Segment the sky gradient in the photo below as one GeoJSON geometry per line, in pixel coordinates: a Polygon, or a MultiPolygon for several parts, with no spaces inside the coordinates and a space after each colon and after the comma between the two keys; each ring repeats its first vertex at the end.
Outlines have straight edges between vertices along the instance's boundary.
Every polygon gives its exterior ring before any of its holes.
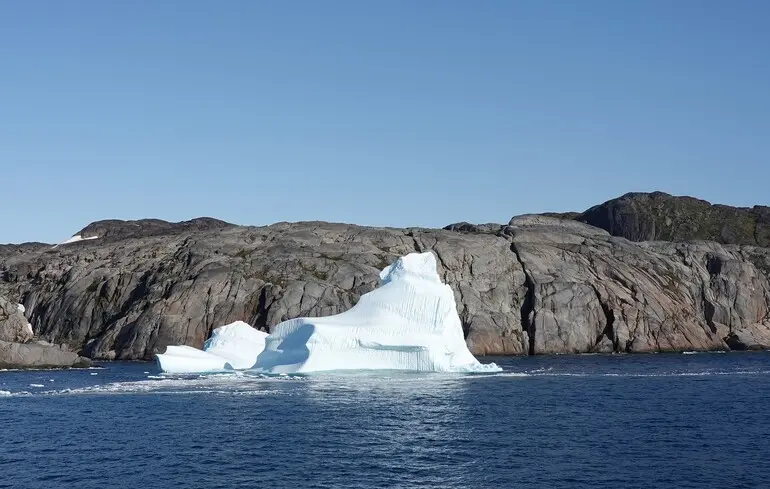
{"type": "Polygon", "coordinates": [[[732,205],[770,204],[770,29],[770,2],[742,0],[546,1],[237,1],[0,1],[0,160],[5,210],[0,243],[30,241],[60,242],[95,219],[153,217],[176,221],[207,215],[241,224],[263,225],[279,221],[322,220],[372,225],[440,227],[456,221],[505,222],[513,215],[532,212],[581,210],[627,192],[660,190],[732,205]]]}

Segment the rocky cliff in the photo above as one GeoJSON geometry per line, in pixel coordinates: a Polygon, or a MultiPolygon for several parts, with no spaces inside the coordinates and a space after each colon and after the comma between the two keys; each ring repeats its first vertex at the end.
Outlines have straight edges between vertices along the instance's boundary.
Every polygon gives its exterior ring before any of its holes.
{"type": "Polygon", "coordinates": [[[414,251],[433,250],[438,260],[443,280],[453,287],[469,348],[476,354],[532,354],[598,352],[636,352],[764,348],[770,347],[770,249],[753,246],[726,245],[713,242],[633,242],[580,222],[545,216],[520,216],[506,225],[461,223],[442,230],[375,228],[321,222],[281,223],[264,227],[242,227],[214,221],[212,226],[158,226],[165,230],[132,233],[133,223],[95,223],[91,228],[112,229],[112,236],[53,247],[0,251],[0,294],[24,303],[38,334],[55,343],[62,343],[96,359],[149,359],[172,343],[200,347],[213,328],[240,319],[265,330],[285,319],[305,315],[329,315],[348,309],[362,294],[374,288],[379,270],[401,255],[414,251]]]}
{"type": "Polygon", "coordinates": [[[90,365],[90,360],[81,357],[77,354],[60,347],[43,341],[33,342],[34,334],[31,326],[24,315],[25,310],[17,304],[9,301],[5,297],[0,297],[0,369],[11,368],[51,368],[74,367],[86,367],[90,365]]]}
{"type": "Polygon", "coordinates": [[[0,341],[13,342],[25,342],[33,339],[33,331],[24,314],[23,306],[9,301],[5,298],[0,296],[0,341]]]}

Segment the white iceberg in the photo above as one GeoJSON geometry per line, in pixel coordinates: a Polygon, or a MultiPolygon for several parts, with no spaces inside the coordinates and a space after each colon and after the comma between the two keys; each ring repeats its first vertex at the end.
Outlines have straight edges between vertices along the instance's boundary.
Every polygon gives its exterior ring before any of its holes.
{"type": "Polygon", "coordinates": [[[467,348],[452,289],[438,278],[434,254],[428,252],[407,254],[380,272],[380,287],[360,297],[356,305],[343,313],[326,317],[292,319],[276,325],[270,335],[256,330],[246,323],[238,322],[215,329],[202,350],[186,346],[168,346],[165,353],[156,355],[160,369],[169,373],[196,373],[248,369],[270,374],[301,373],[337,370],[393,370],[447,372],[493,372],[502,370],[494,363],[481,364],[467,348]]]}
{"type": "Polygon", "coordinates": [[[168,346],[165,353],[156,355],[157,364],[162,371],[170,373],[198,373],[248,369],[254,366],[257,356],[264,350],[267,333],[260,331],[241,321],[236,322],[214,329],[210,338],[206,340],[202,350],[187,346],[168,346]]]}
{"type": "Polygon", "coordinates": [[[435,257],[431,252],[407,254],[380,272],[380,287],[362,296],[354,307],[340,314],[326,317],[292,319],[276,325],[266,340],[264,350],[257,358],[255,369],[265,373],[303,373],[336,370],[398,370],[444,372],[480,372],[501,371],[495,363],[481,364],[467,348],[452,289],[441,281],[436,269],[435,257]]]}

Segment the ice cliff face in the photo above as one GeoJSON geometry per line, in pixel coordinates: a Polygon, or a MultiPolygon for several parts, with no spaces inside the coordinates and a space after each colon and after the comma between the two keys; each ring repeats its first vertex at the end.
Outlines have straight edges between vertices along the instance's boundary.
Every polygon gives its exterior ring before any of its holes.
{"type": "Polygon", "coordinates": [[[278,324],[266,339],[265,350],[258,356],[255,368],[268,373],[301,373],[334,370],[361,370],[366,369],[453,372],[495,371],[500,369],[494,364],[482,365],[467,349],[451,286],[442,283],[437,273],[435,257],[431,252],[407,254],[383,270],[380,275],[380,287],[362,296],[356,305],[347,311],[333,316],[313,318],[297,318],[278,324]]]}
{"type": "Polygon", "coordinates": [[[442,283],[437,272],[434,254],[427,252],[407,254],[380,272],[380,287],[362,296],[356,305],[342,313],[326,317],[292,319],[278,324],[269,336],[241,322],[215,329],[210,339],[205,342],[203,351],[186,346],[169,346],[164,354],[157,355],[159,367],[169,373],[211,372],[224,370],[253,368],[265,373],[304,373],[335,370],[393,370],[459,372],[499,371],[495,364],[482,365],[467,349],[451,286],[442,283]]]}

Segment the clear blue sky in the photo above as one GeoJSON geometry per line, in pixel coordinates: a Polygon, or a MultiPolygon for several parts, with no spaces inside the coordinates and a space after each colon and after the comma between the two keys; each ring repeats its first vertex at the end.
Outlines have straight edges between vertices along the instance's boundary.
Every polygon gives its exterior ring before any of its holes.
{"type": "Polygon", "coordinates": [[[87,1],[0,1],[0,163],[4,208],[0,242],[60,241],[97,219],[155,217],[175,221],[207,215],[242,224],[269,224],[277,221],[324,220],[376,225],[439,227],[455,221],[502,222],[519,213],[583,209],[629,191],[661,190],[733,205],[770,204],[770,1],[710,0],[352,1],[87,1]]]}

